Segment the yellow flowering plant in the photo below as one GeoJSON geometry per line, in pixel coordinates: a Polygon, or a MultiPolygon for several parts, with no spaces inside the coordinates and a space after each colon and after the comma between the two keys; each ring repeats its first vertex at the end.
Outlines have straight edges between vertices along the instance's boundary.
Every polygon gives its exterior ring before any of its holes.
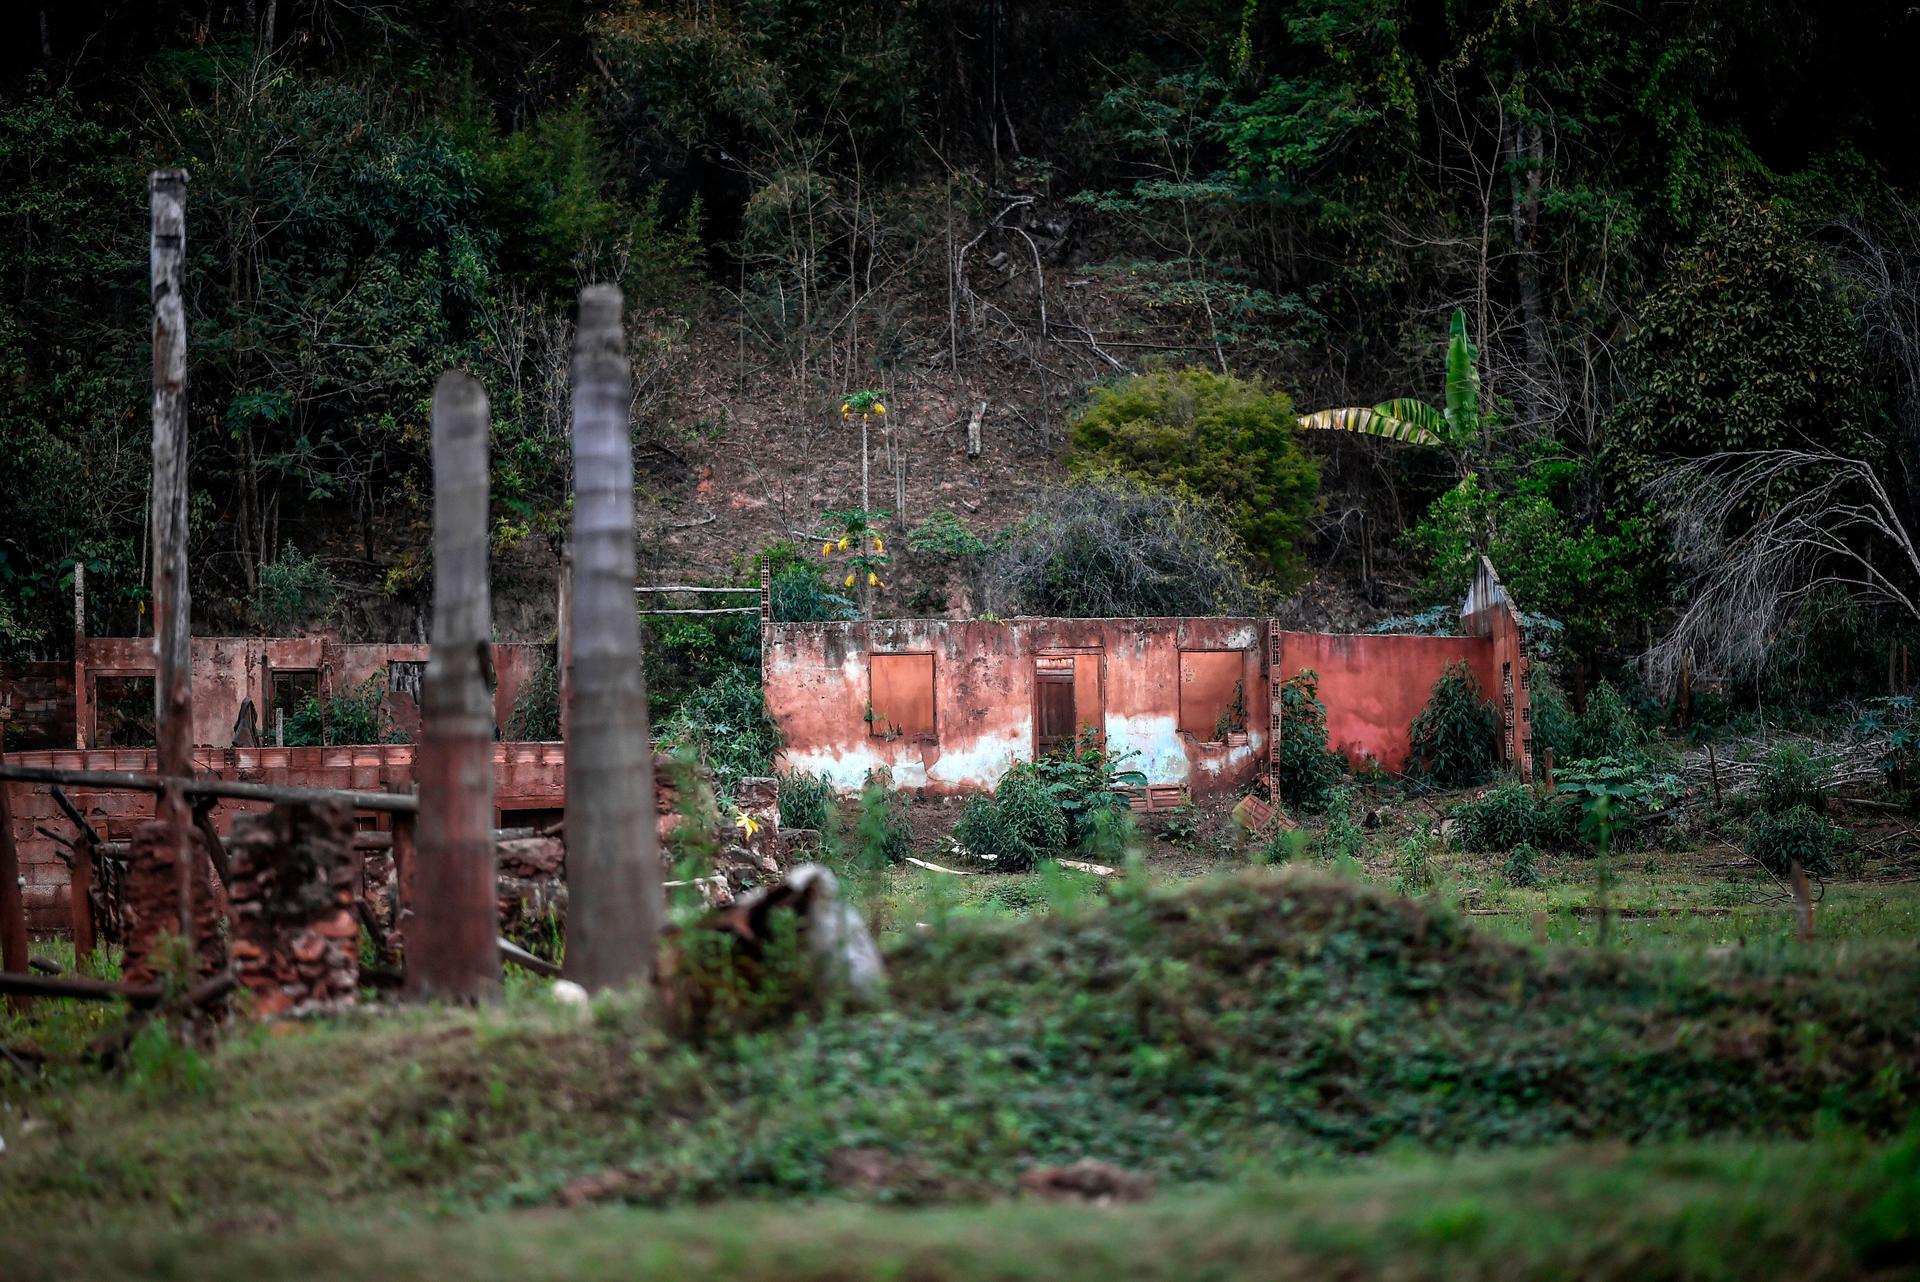
{"type": "Polygon", "coordinates": [[[843,586],[850,588],[863,581],[870,587],[884,587],[880,573],[888,564],[884,538],[879,531],[879,523],[889,518],[890,512],[856,508],[830,511],[823,514],[835,529],[823,537],[821,551],[823,559],[831,560],[838,554],[845,554],[843,586]]]}

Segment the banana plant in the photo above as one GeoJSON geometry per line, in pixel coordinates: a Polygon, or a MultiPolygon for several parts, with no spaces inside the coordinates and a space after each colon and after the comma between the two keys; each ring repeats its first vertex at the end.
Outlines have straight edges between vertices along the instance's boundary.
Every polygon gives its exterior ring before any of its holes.
{"type": "Polygon", "coordinates": [[[1459,461],[1478,437],[1481,428],[1480,387],[1476,348],[1468,337],[1464,310],[1455,308],[1451,321],[1444,391],[1444,409],[1438,409],[1412,398],[1392,399],[1372,407],[1354,407],[1323,410],[1300,417],[1299,427],[1309,430],[1339,430],[1371,435],[1411,444],[1447,449],[1459,461]]]}

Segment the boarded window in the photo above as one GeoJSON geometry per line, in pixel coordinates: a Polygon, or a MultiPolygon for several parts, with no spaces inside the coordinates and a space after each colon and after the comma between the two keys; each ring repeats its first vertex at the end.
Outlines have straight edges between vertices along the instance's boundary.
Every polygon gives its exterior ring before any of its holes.
{"type": "Polygon", "coordinates": [[[1244,684],[1244,651],[1182,651],[1179,657],[1179,729],[1202,741],[1217,742],[1247,730],[1247,714],[1244,684]]]}
{"type": "Polygon", "coordinates": [[[882,738],[931,737],[935,732],[933,655],[928,654],[873,655],[870,664],[870,686],[869,733],[882,738]]]}

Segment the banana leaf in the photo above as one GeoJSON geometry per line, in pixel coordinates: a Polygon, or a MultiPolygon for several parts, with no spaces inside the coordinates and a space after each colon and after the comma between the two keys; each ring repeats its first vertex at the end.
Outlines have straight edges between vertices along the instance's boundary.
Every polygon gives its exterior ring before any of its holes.
{"type": "MultiPolygon", "coordinates": [[[[1381,408],[1350,407],[1320,411],[1300,417],[1299,426],[1304,430],[1338,430],[1378,436],[1411,444],[1440,446],[1446,444],[1443,437],[1414,421],[1383,412],[1381,408]]],[[[1433,412],[1425,406],[1420,406],[1429,416],[1433,412]]]]}

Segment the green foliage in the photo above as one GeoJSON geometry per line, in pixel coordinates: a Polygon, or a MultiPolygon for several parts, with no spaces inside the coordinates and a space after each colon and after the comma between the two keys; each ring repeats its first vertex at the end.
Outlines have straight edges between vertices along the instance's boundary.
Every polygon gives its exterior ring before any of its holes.
{"type": "Polygon", "coordinates": [[[517,694],[507,722],[502,731],[503,739],[515,741],[558,741],[561,737],[561,697],[558,666],[551,652],[542,654],[540,663],[525,680],[517,694]]]}
{"type": "Polygon", "coordinates": [[[906,535],[907,546],[913,551],[952,557],[967,557],[984,555],[989,549],[987,543],[969,529],[951,509],[937,509],[906,535]]]}
{"type": "Polygon", "coordinates": [[[821,622],[854,620],[859,616],[858,608],[851,599],[837,592],[827,584],[821,572],[812,566],[792,566],[773,575],[770,580],[770,607],[772,618],[779,622],[821,622]]]}
{"type": "Polygon", "coordinates": [[[276,560],[261,567],[259,585],[251,611],[255,625],[263,634],[275,636],[294,635],[297,629],[325,619],[339,589],[334,576],[318,559],[304,555],[289,544],[276,560]]]}
{"type": "Polygon", "coordinates": [[[1354,815],[1357,794],[1351,786],[1339,786],[1330,790],[1326,803],[1327,823],[1316,845],[1316,856],[1324,863],[1334,863],[1344,859],[1359,859],[1364,847],[1364,834],[1354,815]]]}
{"type": "Polygon", "coordinates": [[[1873,699],[1855,722],[1854,731],[1856,737],[1879,746],[1879,761],[1890,785],[1901,788],[1916,777],[1916,767],[1920,765],[1920,717],[1915,717],[1915,702],[1912,696],[1891,696],[1873,699]]]}
{"type": "Polygon", "coordinates": [[[1567,699],[1543,664],[1536,664],[1532,667],[1529,691],[1535,782],[1545,783],[1547,768],[1547,751],[1551,750],[1556,761],[1563,762],[1579,759],[1582,746],[1579,720],[1567,699]]]}
{"type": "Polygon", "coordinates": [[[780,824],[783,829],[802,829],[825,833],[830,830],[836,807],[833,785],[825,776],[799,771],[790,771],[779,774],[778,797],[780,824]]]}
{"type": "Polygon", "coordinates": [[[1507,885],[1520,889],[1536,888],[1542,884],[1543,879],[1538,868],[1538,852],[1533,845],[1523,842],[1513,847],[1502,867],[1502,876],[1507,885]]]}
{"type": "Polygon", "coordinates": [[[904,795],[894,790],[886,770],[882,767],[869,775],[862,788],[851,844],[856,866],[863,871],[872,873],[901,862],[912,853],[912,833],[905,814],[906,800],[904,795]]]}
{"type": "Polygon", "coordinates": [[[1836,872],[1836,857],[1849,842],[1851,834],[1826,819],[1806,804],[1795,804],[1779,812],[1763,811],[1753,818],[1747,844],[1748,853],[1776,876],[1786,876],[1795,861],[1810,875],[1826,876],[1836,872]]]}
{"type": "Polygon", "coordinates": [[[1026,872],[1067,850],[1070,825],[1044,780],[1016,768],[1001,778],[992,797],[969,797],[954,830],[954,838],[975,858],[1011,872],[1026,872]]]}
{"type": "Polygon", "coordinates": [[[1623,351],[1622,364],[1632,390],[1613,418],[1614,447],[1627,474],[1636,481],[1648,480],[1665,460],[1744,450],[1808,446],[1869,458],[1878,453],[1868,434],[1868,396],[1858,340],[1830,279],[1830,267],[1783,207],[1735,190],[1721,198],[1694,244],[1673,256],[1662,282],[1638,309],[1638,323],[1623,351]]]}
{"type": "Polygon", "coordinates": [[[697,751],[711,769],[716,783],[725,788],[741,777],[771,775],[773,758],[779,747],[778,731],[766,709],[761,683],[755,670],[737,667],[726,670],[714,680],[689,692],[662,726],[662,739],[672,745],[697,751]]]}
{"type": "Polygon", "coordinates": [[[1566,750],[1568,757],[1578,759],[1609,757],[1628,759],[1643,755],[1647,735],[1633,709],[1612,683],[1602,680],[1588,695],[1585,708],[1577,718],[1573,740],[1566,750]]]}
{"type": "Polygon", "coordinates": [[[1395,886],[1400,894],[1410,895],[1433,888],[1434,880],[1431,857],[1434,842],[1430,835],[1421,830],[1408,834],[1394,860],[1395,886]]]}
{"type": "Polygon", "coordinates": [[[1318,467],[1296,446],[1294,408],[1286,395],[1263,384],[1196,369],[1139,375],[1099,388],[1070,426],[1071,463],[1078,471],[1113,470],[1167,490],[1189,492],[1220,508],[1246,545],[1284,584],[1297,580],[1304,571],[1297,548],[1318,498],[1318,467]]]}
{"type": "Polygon", "coordinates": [[[1557,792],[1586,804],[1599,797],[1609,801],[1609,814],[1615,826],[1630,826],[1664,811],[1682,796],[1684,789],[1678,776],[1638,752],[1623,756],[1604,755],[1571,761],[1556,770],[1557,792]]]}
{"type": "Polygon", "coordinates": [[[1564,824],[1529,786],[1520,782],[1509,782],[1489,790],[1482,796],[1457,806],[1451,816],[1455,824],[1452,841],[1461,850],[1480,852],[1507,852],[1523,844],[1540,846],[1555,844],[1563,838],[1564,824]]]}
{"type": "Polygon", "coordinates": [[[399,743],[411,741],[395,722],[386,700],[388,685],[387,677],[383,669],[371,675],[361,683],[323,701],[315,694],[308,694],[285,722],[285,742],[287,746],[399,743]]]}
{"type": "Polygon", "coordinates": [[[1514,597],[1532,610],[1566,622],[1575,644],[1584,650],[1608,643],[1624,628],[1650,617],[1659,597],[1653,526],[1642,516],[1609,511],[1601,524],[1574,519],[1566,511],[1586,479],[1577,463],[1550,452],[1491,486],[1474,473],[1434,499],[1406,539],[1426,566],[1425,587],[1432,594],[1454,602],[1464,597],[1480,555],[1489,557],[1514,597]]]}
{"type": "Polygon", "coordinates": [[[1446,447],[1459,455],[1481,443],[1481,387],[1477,349],[1468,336],[1465,311],[1456,307],[1451,318],[1445,364],[1443,407],[1440,411],[1413,399],[1395,399],[1373,407],[1326,410],[1303,416],[1299,422],[1304,429],[1350,431],[1416,444],[1446,447]]]}
{"type": "Polygon", "coordinates": [[[1781,815],[1800,806],[1819,810],[1823,804],[1822,787],[1825,774],[1801,745],[1788,743],[1776,747],[1769,755],[1755,781],[1754,800],[1760,810],[1767,815],[1781,815]]]}
{"type": "Polygon", "coordinates": [[[1439,786],[1449,788],[1470,786],[1482,780],[1491,768],[1498,752],[1498,719],[1471,671],[1464,661],[1450,665],[1434,685],[1429,702],[1412,724],[1410,735],[1413,772],[1439,786]]]}
{"type": "Polygon", "coordinates": [[[1288,807],[1311,811],[1325,810],[1344,773],[1344,758],[1328,748],[1326,707],[1317,697],[1317,674],[1308,669],[1286,679],[1282,687],[1280,801],[1288,807]]]}

